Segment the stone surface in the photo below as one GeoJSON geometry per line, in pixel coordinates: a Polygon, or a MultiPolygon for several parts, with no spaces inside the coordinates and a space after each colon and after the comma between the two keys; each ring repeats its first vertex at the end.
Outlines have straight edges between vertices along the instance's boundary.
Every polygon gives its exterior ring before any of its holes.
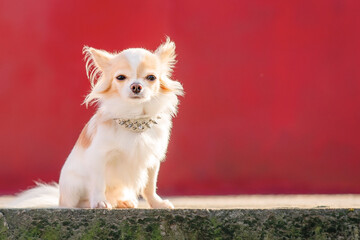
{"type": "MultiPolygon", "coordinates": [[[[359,239],[360,217],[360,195],[241,195],[235,196],[169,197],[177,209],[173,210],[156,210],[142,209],[120,210],[58,209],[1,209],[12,197],[0,197],[0,239],[359,239]]],[[[147,208],[146,204],[141,200],[139,208],[147,208]]]]}
{"type": "MultiPolygon", "coordinates": [[[[169,198],[176,208],[196,209],[200,208],[221,209],[263,209],[286,208],[360,208],[360,195],[356,194],[322,195],[315,195],[243,195],[219,196],[187,196],[173,197],[169,198]]],[[[141,207],[145,207],[146,205],[142,203],[141,207]]]]}
{"type": "MultiPolygon", "coordinates": [[[[211,209],[263,209],[286,208],[360,208],[360,194],[340,194],[338,195],[241,195],[219,196],[189,196],[169,197],[168,199],[174,204],[175,208],[194,209],[204,208],[211,209]]],[[[10,201],[14,197],[10,196],[2,196],[0,199],[0,208],[6,207],[6,203],[10,201]]],[[[141,200],[139,208],[147,208],[147,204],[141,200]]]]}
{"type": "Polygon", "coordinates": [[[200,209],[152,210],[147,209],[113,210],[65,209],[0,209],[0,239],[359,239],[360,217],[360,209],[264,209],[260,210],[249,209],[208,210],[200,209]]]}

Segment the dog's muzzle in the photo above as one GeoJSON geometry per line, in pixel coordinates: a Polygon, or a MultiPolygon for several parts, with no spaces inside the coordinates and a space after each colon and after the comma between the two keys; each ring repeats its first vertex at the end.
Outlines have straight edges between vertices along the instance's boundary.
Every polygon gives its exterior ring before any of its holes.
{"type": "Polygon", "coordinates": [[[135,94],[139,94],[142,90],[143,88],[141,84],[139,83],[134,83],[130,85],[130,87],[131,91],[135,94]]]}

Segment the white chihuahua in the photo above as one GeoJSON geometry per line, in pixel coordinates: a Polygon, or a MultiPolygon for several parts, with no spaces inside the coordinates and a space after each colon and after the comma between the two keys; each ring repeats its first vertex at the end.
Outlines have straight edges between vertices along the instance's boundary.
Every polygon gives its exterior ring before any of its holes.
{"type": "Polygon", "coordinates": [[[127,49],[119,53],[111,53],[85,46],[83,50],[86,61],[86,70],[92,86],[92,90],[85,100],[86,105],[97,102],[98,110],[83,129],[74,147],[61,170],[59,185],[52,185],[40,184],[36,187],[20,194],[8,207],[52,207],[56,206],[74,208],[135,208],[138,204],[138,197],[141,193],[151,208],[175,208],[170,202],[159,197],[156,192],[156,185],[160,162],[165,158],[173,116],[177,111],[178,100],[177,95],[183,95],[182,85],[178,82],[170,79],[172,70],[175,63],[175,44],[168,39],[153,52],[140,48],[127,49]]]}

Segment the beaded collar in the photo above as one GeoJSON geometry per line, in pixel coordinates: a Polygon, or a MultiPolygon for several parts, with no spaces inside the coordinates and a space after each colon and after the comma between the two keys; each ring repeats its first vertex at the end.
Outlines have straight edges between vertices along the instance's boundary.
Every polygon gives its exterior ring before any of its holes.
{"type": "MultiPolygon", "coordinates": [[[[158,124],[154,119],[150,118],[146,118],[130,119],[118,118],[114,118],[114,121],[118,124],[126,129],[127,129],[134,132],[143,132],[151,128],[154,124],[158,124]]],[[[159,116],[155,119],[161,119],[159,116]]]]}

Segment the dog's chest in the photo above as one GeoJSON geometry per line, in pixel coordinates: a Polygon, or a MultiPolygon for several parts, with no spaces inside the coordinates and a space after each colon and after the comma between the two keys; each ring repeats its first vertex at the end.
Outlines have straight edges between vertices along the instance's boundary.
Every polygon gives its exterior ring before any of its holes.
{"type": "Polygon", "coordinates": [[[154,158],[160,160],[164,157],[168,142],[169,128],[163,127],[157,127],[157,126],[140,133],[130,131],[120,126],[116,126],[112,129],[108,128],[101,129],[97,141],[99,149],[106,149],[108,158],[117,159],[123,164],[135,165],[145,167],[151,167],[154,158]]]}
{"type": "Polygon", "coordinates": [[[135,133],[123,131],[118,131],[117,134],[112,135],[112,147],[108,152],[107,157],[106,176],[108,185],[122,185],[131,186],[134,188],[143,187],[142,185],[146,182],[147,174],[147,169],[153,166],[157,160],[158,162],[165,153],[166,147],[160,133],[149,131],[142,133],[135,133]]]}

